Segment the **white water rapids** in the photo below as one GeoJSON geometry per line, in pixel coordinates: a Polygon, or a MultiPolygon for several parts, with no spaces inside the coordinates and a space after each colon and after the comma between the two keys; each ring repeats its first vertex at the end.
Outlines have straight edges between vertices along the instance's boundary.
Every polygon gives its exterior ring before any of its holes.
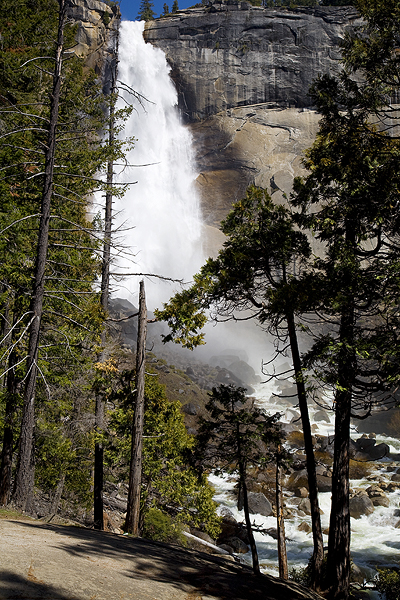
{"type": "MultiPolygon", "coordinates": [[[[351,553],[353,562],[361,569],[366,578],[373,578],[376,573],[375,567],[388,566],[398,566],[400,562],[400,529],[395,527],[400,521],[400,490],[386,493],[390,501],[390,507],[376,507],[371,515],[363,516],[359,519],[351,518],[351,553]]],[[[293,568],[305,567],[312,553],[312,534],[299,531],[298,526],[305,521],[311,526],[311,518],[307,516],[294,516],[285,520],[285,530],[287,538],[287,546],[289,570],[293,568]]],[[[259,405],[264,407],[271,414],[278,412],[283,413],[282,421],[288,423],[293,419],[294,407],[288,407],[287,401],[281,402],[278,396],[270,397],[273,390],[271,385],[267,386],[261,384],[256,387],[255,393],[259,405]]],[[[255,533],[261,568],[266,572],[278,576],[277,543],[271,536],[255,533]]],[[[223,506],[227,506],[237,520],[244,521],[244,513],[237,510],[233,491],[236,482],[230,477],[213,477],[211,481],[217,491],[216,500],[223,506]]],[[[374,480],[351,480],[351,489],[367,488],[380,477],[389,483],[392,473],[387,473],[387,466],[391,462],[387,457],[379,461],[375,461],[371,464],[379,469],[374,475],[374,480]]],[[[319,407],[311,404],[310,409],[310,417],[318,434],[333,437],[334,432],[333,413],[330,422],[314,422],[313,418],[319,407]]],[[[330,503],[330,492],[319,494],[320,507],[323,512],[321,516],[322,531],[327,531],[329,527],[330,503]]],[[[256,524],[265,529],[276,528],[276,518],[259,515],[252,515],[256,524]]],[[[400,440],[377,435],[377,443],[384,442],[389,445],[391,453],[398,454],[400,450],[400,440]]],[[[296,507],[290,502],[290,494],[285,500],[287,508],[296,507]]],[[[244,556],[245,563],[251,564],[251,553],[244,556]]],[[[362,433],[362,424],[357,434],[351,436],[356,440],[362,433]]],[[[324,547],[328,542],[328,535],[324,534],[324,547]]],[[[370,592],[371,598],[378,598],[377,593],[370,592]]]]}
{"type": "MultiPolygon", "coordinates": [[[[136,104],[123,135],[136,137],[135,147],[127,157],[129,166],[120,170],[120,181],[137,181],[123,198],[115,202],[116,219],[121,228],[121,236],[127,249],[131,249],[135,255],[134,264],[123,252],[118,259],[118,268],[122,271],[152,273],[188,281],[204,261],[201,249],[202,228],[198,201],[193,185],[196,176],[190,134],[180,121],[176,106],[177,94],[169,76],[169,67],[162,51],[143,41],[144,22],[122,22],[121,29],[119,59],[119,79],[144,97],[143,106],[136,104]]],[[[371,570],[374,565],[400,563],[400,529],[394,528],[400,517],[396,515],[400,498],[399,491],[388,493],[390,500],[390,508],[377,507],[371,516],[351,520],[353,561],[357,564],[371,570]]],[[[294,517],[286,521],[289,567],[305,566],[312,550],[312,536],[297,529],[301,521],[309,521],[309,517],[294,517]]],[[[277,552],[276,541],[270,537],[256,534],[261,566],[267,571],[277,574],[277,552]]],[[[216,488],[216,499],[222,504],[228,506],[240,521],[244,516],[236,510],[232,492],[234,481],[215,477],[211,479],[216,488]]],[[[166,287],[153,278],[153,284],[145,283],[150,306],[160,306],[161,301],[166,301],[178,285],[166,287]]],[[[259,401],[273,412],[285,410],[276,398],[271,405],[270,390],[258,385],[256,392],[259,401]]],[[[117,294],[134,301],[138,286],[138,277],[128,278],[117,294]]],[[[330,493],[320,494],[323,530],[329,527],[330,493]]],[[[266,528],[276,528],[276,518],[255,515],[255,522],[266,528]]],[[[318,432],[323,435],[333,434],[333,425],[318,422],[318,432]]],[[[392,451],[400,452],[400,441],[388,439],[378,439],[392,445],[392,451]]],[[[352,487],[367,487],[371,481],[352,482],[352,487]]],[[[237,344],[245,344],[244,337],[237,336],[237,344]]],[[[126,102],[132,103],[132,97],[124,92],[126,102]]],[[[290,421],[293,416],[288,409],[286,418],[290,421]]],[[[385,472],[385,459],[379,463],[385,472]]]]}

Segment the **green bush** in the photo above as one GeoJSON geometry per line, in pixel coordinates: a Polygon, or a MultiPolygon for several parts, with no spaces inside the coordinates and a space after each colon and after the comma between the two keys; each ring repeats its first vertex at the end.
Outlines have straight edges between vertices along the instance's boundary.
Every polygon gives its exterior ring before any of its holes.
{"type": "Polygon", "coordinates": [[[386,598],[386,600],[400,600],[400,573],[398,569],[377,568],[378,574],[376,578],[376,588],[382,598],[386,598]]]}
{"type": "Polygon", "coordinates": [[[144,524],[142,536],[143,537],[156,541],[171,543],[178,543],[181,545],[185,545],[185,539],[178,524],[175,524],[171,516],[156,508],[151,508],[146,514],[144,520],[144,524]]]}

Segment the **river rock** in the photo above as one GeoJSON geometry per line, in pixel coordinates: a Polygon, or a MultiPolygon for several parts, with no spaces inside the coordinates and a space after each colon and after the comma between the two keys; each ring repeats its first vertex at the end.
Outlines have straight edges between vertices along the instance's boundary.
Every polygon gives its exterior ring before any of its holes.
{"type": "Polygon", "coordinates": [[[322,410],[318,410],[314,415],[314,421],[318,422],[323,421],[330,423],[330,419],[329,415],[326,411],[322,410]]]}
{"type": "Polygon", "coordinates": [[[294,491],[295,496],[299,498],[307,498],[308,496],[308,491],[306,487],[299,487],[298,489],[297,487],[294,491]]]}
{"type": "Polygon", "coordinates": [[[370,447],[368,453],[371,459],[375,460],[379,460],[389,455],[390,451],[390,448],[388,444],[384,443],[381,443],[370,447]]]}
{"type": "Polygon", "coordinates": [[[302,521],[298,527],[298,530],[306,533],[310,533],[312,530],[312,528],[310,524],[305,521],[302,521]]]}
{"type": "Polygon", "coordinates": [[[302,512],[307,515],[311,515],[311,506],[309,498],[302,498],[299,504],[298,505],[298,510],[302,512]]]}
{"type": "Polygon", "coordinates": [[[371,436],[364,435],[356,440],[352,449],[354,449],[353,456],[359,459],[364,459],[363,455],[373,460],[379,460],[383,458],[388,455],[390,451],[390,447],[384,443],[376,444],[376,438],[371,436]]]}
{"type": "Polygon", "coordinates": [[[332,490],[332,483],[331,476],[317,475],[317,483],[318,491],[322,493],[323,492],[331,492],[332,490]]]}
{"type": "Polygon", "coordinates": [[[375,485],[370,487],[365,490],[371,500],[374,506],[380,506],[389,507],[390,503],[389,499],[386,495],[381,487],[375,485]]]}
{"type": "Polygon", "coordinates": [[[239,538],[235,537],[231,537],[226,540],[225,543],[226,544],[232,548],[233,552],[241,554],[245,554],[249,551],[249,547],[239,538]]]}
{"type": "Polygon", "coordinates": [[[374,506],[371,500],[368,496],[364,490],[356,492],[354,496],[350,498],[349,504],[350,510],[350,516],[357,519],[364,515],[371,515],[374,511],[374,506]]]}
{"type": "Polygon", "coordinates": [[[272,505],[263,493],[259,492],[260,493],[254,492],[249,492],[248,495],[249,512],[252,514],[260,514],[266,517],[272,515],[273,511],[272,505]]]}

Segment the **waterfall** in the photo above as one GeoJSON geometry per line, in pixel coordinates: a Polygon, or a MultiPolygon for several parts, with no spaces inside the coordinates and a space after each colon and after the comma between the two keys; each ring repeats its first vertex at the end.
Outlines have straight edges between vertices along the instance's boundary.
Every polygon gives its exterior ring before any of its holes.
{"type": "MultiPolygon", "coordinates": [[[[145,43],[143,36],[144,22],[125,22],[121,23],[119,54],[119,80],[132,88],[144,98],[141,106],[128,92],[122,92],[119,107],[125,106],[125,102],[133,103],[134,109],[122,133],[126,137],[134,136],[135,140],[134,148],[127,155],[127,167],[118,166],[120,182],[138,182],[130,186],[124,197],[115,201],[114,212],[120,231],[118,237],[126,248],[119,256],[117,264],[120,272],[154,273],[166,277],[189,281],[204,261],[201,249],[201,222],[198,198],[194,188],[195,174],[194,157],[190,133],[181,123],[177,108],[177,92],[169,75],[170,69],[163,51],[145,43]],[[133,262],[126,257],[129,252],[134,254],[133,262]]],[[[164,286],[155,277],[146,283],[149,306],[154,307],[168,300],[179,284],[164,286]]],[[[118,295],[129,299],[138,289],[138,277],[128,277],[118,291],[118,295]]]]}

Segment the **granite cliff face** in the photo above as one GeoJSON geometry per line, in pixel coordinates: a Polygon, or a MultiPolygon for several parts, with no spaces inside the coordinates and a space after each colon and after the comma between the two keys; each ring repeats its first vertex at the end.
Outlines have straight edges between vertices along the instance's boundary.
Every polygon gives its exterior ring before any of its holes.
{"type": "Polygon", "coordinates": [[[339,46],[346,29],[357,22],[357,12],[351,7],[301,8],[290,10],[253,7],[245,2],[224,4],[214,4],[211,10],[195,9],[180,11],[177,15],[149,22],[146,27],[145,39],[163,50],[172,68],[172,76],[179,90],[180,107],[189,122],[199,120],[232,107],[265,103],[283,108],[296,107],[301,108],[310,106],[308,91],[313,80],[319,73],[335,70],[340,58],[339,46]]]}
{"type": "Polygon", "coordinates": [[[164,51],[171,66],[171,75],[177,85],[180,109],[193,134],[196,146],[199,175],[197,182],[201,194],[203,213],[213,238],[217,237],[215,229],[234,201],[242,196],[247,186],[252,183],[268,188],[275,201],[284,202],[292,187],[293,177],[303,173],[301,158],[304,151],[312,142],[318,129],[318,116],[311,106],[308,90],[317,74],[338,71],[340,56],[340,43],[347,29],[361,23],[353,7],[298,8],[293,10],[256,8],[244,2],[229,0],[227,3],[215,4],[209,9],[190,9],[146,24],[145,39],[164,51]]]}
{"type": "Polygon", "coordinates": [[[116,55],[116,34],[120,17],[118,6],[111,8],[104,2],[93,0],[68,0],[68,12],[70,17],[78,26],[76,37],[76,46],[72,49],[77,55],[84,58],[86,67],[91,68],[101,77],[105,93],[108,93],[112,79],[111,72],[115,67],[116,55]]]}

